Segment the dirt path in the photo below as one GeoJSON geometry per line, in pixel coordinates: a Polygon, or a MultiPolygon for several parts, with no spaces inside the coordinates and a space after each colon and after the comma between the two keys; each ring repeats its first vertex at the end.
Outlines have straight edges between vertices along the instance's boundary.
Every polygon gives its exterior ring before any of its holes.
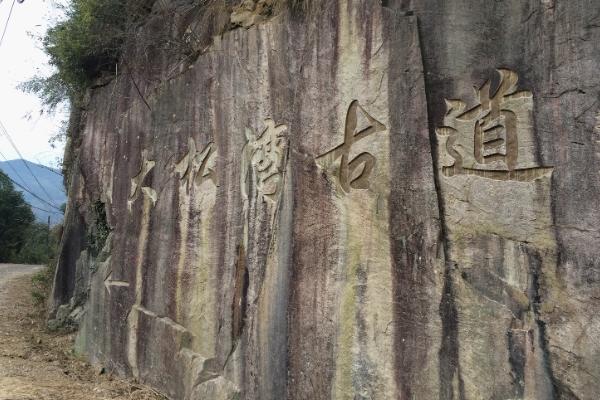
{"type": "Polygon", "coordinates": [[[115,378],[109,373],[101,373],[98,367],[94,369],[84,361],[74,356],[72,352],[73,335],[47,332],[44,328],[44,322],[33,303],[31,277],[42,267],[26,265],[0,264],[0,400],[98,400],[102,399],[153,400],[165,399],[148,388],[115,378]]]}

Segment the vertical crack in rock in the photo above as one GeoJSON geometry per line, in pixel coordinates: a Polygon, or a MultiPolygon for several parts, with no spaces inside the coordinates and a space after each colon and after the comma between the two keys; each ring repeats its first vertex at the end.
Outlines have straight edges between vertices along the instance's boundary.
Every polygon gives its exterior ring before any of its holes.
{"type": "MultiPolygon", "coordinates": [[[[395,376],[399,399],[413,399],[420,396],[431,398],[438,397],[439,389],[438,379],[444,383],[445,373],[450,372],[450,377],[455,375],[449,366],[457,366],[457,352],[433,332],[438,332],[442,328],[455,334],[447,334],[456,350],[456,312],[443,311],[442,322],[432,317],[440,301],[441,289],[437,284],[437,271],[442,265],[436,257],[439,240],[440,223],[438,215],[444,215],[436,203],[441,202],[433,182],[435,178],[434,167],[430,153],[435,147],[431,146],[428,126],[426,92],[421,66],[422,58],[416,18],[402,13],[394,13],[388,30],[391,35],[390,41],[389,96],[390,109],[404,111],[390,115],[390,156],[391,170],[394,175],[390,186],[389,218],[392,265],[394,320],[394,362],[395,376]],[[440,363],[440,373],[434,351],[441,346],[441,358],[452,355],[447,362],[440,363]]],[[[453,302],[441,302],[453,307],[453,302]]]]}
{"type": "MultiPolygon", "coordinates": [[[[441,319],[442,331],[441,345],[439,353],[439,381],[440,389],[439,396],[440,400],[454,400],[454,394],[458,389],[459,400],[465,399],[464,384],[460,372],[458,334],[458,315],[456,307],[452,271],[457,267],[450,259],[450,242],[448,237],[446,220],[437,159],[437,138],[435,132],[437,115],[429,98],[429,93],[435,93],[432,83],[427,73],[431,68],[421,51],[421,60],[423,67],[423,75],[428,118],[427,122],[429,133],[430,152],[434,173],[433,178],[437,201],[440,224],[440,241],[443,248],[444,264],[443,287],[441,301],[439,307],[439,314],[441,319]]],[[[419,39],[423,36],[417,19],[417,32],[419,39]]]]}
{"type": "Polygon", "coordinates": [[[571,396],[566,393],[557,392],[562,386],[555,377],[552,370],[550,352],[548,348],[548,342],[546,332],[546,325],[542,318],[540,309],[542,302],[541,274],[542,264],[542,258],[538,252],[529,248],[525,248],[529,259],[531,282],[529,297],[532,301],[532,310],[534,314],[535,321],[538,328],[538,339],[539,345],[542,355],[544,371],[552,385],[550,393],[552,399],[576,399],[574,395],[571,396]]]}
{"type": "MultiPolygon", "coordinates": [[[[465,399],[464,390],[464,384],[460,374],[458,335],[458,315],[455,302],[452,275],[452,271],[455,267],[453,263],[447,261],[445,265],[443,295],[439,310],[442,324],[442,343],[439,354],[440,396],[440,400],[454,400],[454,393],[457,385],[458,386],[459,400],[465,399]]],[[[444,233],[444,243],[448,243],[446,235],[444,233]]]]}
{"type": "MultiPolygon", "coordinates": [[[[61,241],[61,247],[57,264],[57,271],[55,274],[53,284],[53,291],[51,296],[52,302],[50,313],[50,317],[54,317],[59,306],[68,303],[76,288],[76,264],[82,251],[88,247],[85,221],[74,201],[70,200],[70,204],[65,219],[65,226],[61,241]]],[[[76,177],[76,183],[80,177],[76,177]]]]}
{"type": "Polygon", "coordinates": [[[246,314],[247,304],[247,296],[249,284],[249,275],[248,270],[246,267],[246,257],[245,250],[243,245],[239,245],[236,263],[236,267],[234,289],[234,294],[232,304],[232,314],[233,318],[232,325],[232,348],[233,350],[243,331],[246,314]]]}
{"type": "MultiPolygon", "coordinates": [[[[435,137],[435,125],[431,117],[429,123],[431,150],[435,174],[434,183],[436,191],[440,220],[440,239],[442,243],[445,263],[443,292],[439,309],[442,325],[442,344],[439,354],[440,400],[454,400],[453,391],[453,381],[457,378],[459,385],[460,400],[464,399],[464,385],[460,374],[458,336],[458,317],[452,279],[452,271],[456,266],[450,259],[449,243],[444,211],[443,198],[441,193],[437,160],[437,141],[435,137]]],[[[426,94],[429,90],[427,74],[425,75],[426,94]]],[[[428,100],[428,114],[432,116],[430,108],[428,100]]],[[[428,70],[424,59],[424,70],[428,70]]]]}
{"type": "MultiPolygon", "coordinates": [[[[513,326],[507,333],[509,356],[509,362],[511,367],[513,378],[513,384],[515,388],[515,396],[518,398],[522,398],[525,392],[525,379],[526,357],[527,342],[532,340],[530,337],[531,331],[530,331],[513,326]]],[[[515,325],[515,321],[513,321],[513,325],[515,325]]]]}

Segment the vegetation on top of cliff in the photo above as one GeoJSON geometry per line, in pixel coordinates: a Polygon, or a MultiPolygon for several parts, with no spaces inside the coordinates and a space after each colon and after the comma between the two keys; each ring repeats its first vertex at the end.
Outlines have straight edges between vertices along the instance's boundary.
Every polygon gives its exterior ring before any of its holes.
{"type": "Polygon", "coordinates": [[[50,111],[54,110],[58,105],[65,101],[77,102],[91,83],[103,73],[113,70],[120,55],[124,42],[135,23],[150,11],[152,0],[125,1],[121,0],[72,0],[69,5],[63,7],[66,18],[49,29],[42,40],[43,48],[49,57],[51,65],[55,67],[55,72],[48,77],[36,77],[20,86],[25,90],[38,94],[50,111]]]}
{"type": "Polygon", "coordinates": [[[63,166],[66,189],[69,185],[70,172],[78,146],[78,133],[84,123],[82,111],[86,91],[97,82],[108,82],[98,78],[128,74],[133,81],[133,74],[144,73],[147,82],[151,82],[153,69],[160,71],[162,62],[176,66],[170,71],[176,71],[178,66],[193,63],[197,57],[209,48],[214,36],[244,24],[232,22],[232,12],[248,13],[247,19],[259,22],[276,14],[286,7],[295,15],[305,15],[317,5],[327,3],[313,0],[102,0],[68,0],[68,5],[62,7],[65,17],[49,29],[40,41],[55,71],[49,76],[37,76],[19,86],[22,90],[38,95],[48,112],[52,112],[62,105],[73,106],[69,120],[50,142],[67,140],[63,166]],[[251,18],[256,13],[260,14],[258,18],[251,18]]]}
{"type": "Polygon", "coordinates": [[[115,74],[120,60],[126,47],[131,44],[151,59],[149,63],[157,59],[151,57],[156,49],[167,50],[166,58],[176,60],[184,59],[193,60],[207,46],[214,36],[236,27],[229,18],[234,9],[246,9],[250,12],[266,12],[271,16],[287,6],[294,14],[303,14],[319,3],[313,0],[174,0],[170,2],[151,0],[70,0],[67,5],[61,6],[66,17],[50,28],[42,39],[43,47],[55,72],[49,76],[38,76],[20,85],[23,90],[37,94],[50,112],[65,101],[78,105],[87,90],[103,74],[115,74]],[[154,18],[154,22],[145,29],[139,29],[154,18]]]}

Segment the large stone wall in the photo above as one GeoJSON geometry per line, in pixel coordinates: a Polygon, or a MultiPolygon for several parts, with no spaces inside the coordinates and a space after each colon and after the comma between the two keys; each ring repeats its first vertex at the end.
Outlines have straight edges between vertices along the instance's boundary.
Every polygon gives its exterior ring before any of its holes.
{"type": "MultiPolygon", "coordinates": [[[[75,155],[66,222],[54,293],[54,324],[70,318],[79,320],[78,348],[95,362],[154,386],[175,399],[461,399],[595,399],[600,391],[600,232],[600,106],[599,101],[600,5],[592,1],[431,1],[323,1],[302,16],[284,10],[274,16],[252,14],[273,5],[263,0],[255,7],[247,1],[233,13],[236,24],[244,26],[221,35],[193,63],[174,66],[160,57],[145,70],[126,70],[91,92],[79,136],[72,138],[75,155]],[[105,222],[111,233],[98,239],[96,226],[105,222]]],[[[128,66],[144,59],[134,48],[128,66]]]]}

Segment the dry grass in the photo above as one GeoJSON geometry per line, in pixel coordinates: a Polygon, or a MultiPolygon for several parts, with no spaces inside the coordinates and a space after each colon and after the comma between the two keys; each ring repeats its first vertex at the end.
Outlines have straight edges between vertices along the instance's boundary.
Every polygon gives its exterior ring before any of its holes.
{"type": "Polygon", "coordinates": [[[74,334],[48,332],[45,328],[45,321],[39,307],[35,305],[31,294],[32,288],[31,273],[18,277],[11,277],[0,283],[0,370],[0,400],[48,399],[59,400],[102,400],[106,399],[129,400],[162,400],[167,399],[152,388],[115,376],[111,372],[92,366],[83,359],[75,355],[72,350],[74,338],[74,334]]]}

